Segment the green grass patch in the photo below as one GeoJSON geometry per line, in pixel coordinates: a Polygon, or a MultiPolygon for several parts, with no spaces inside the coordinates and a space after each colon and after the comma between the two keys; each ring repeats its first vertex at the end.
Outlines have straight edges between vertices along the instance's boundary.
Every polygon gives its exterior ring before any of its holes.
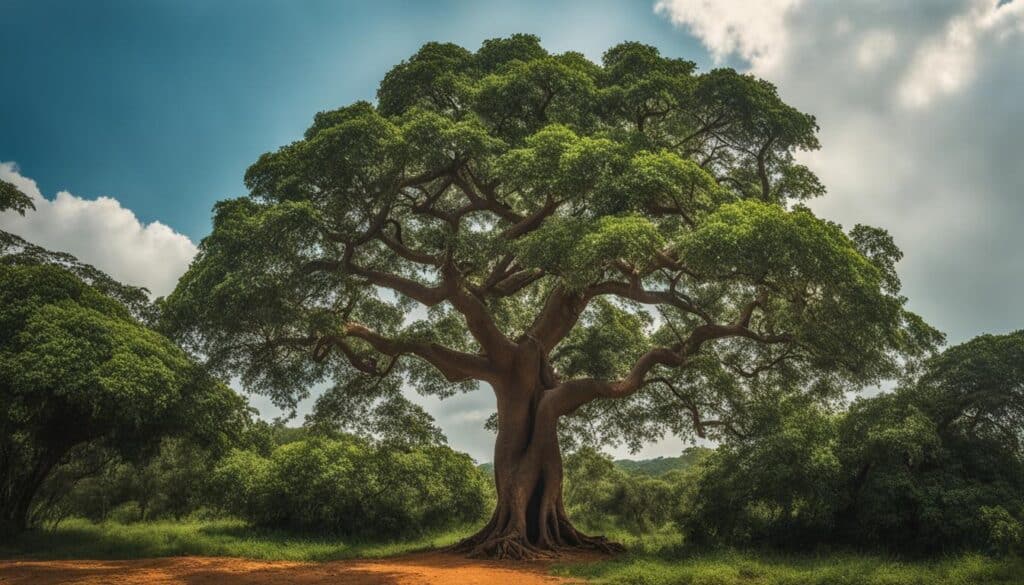
{"type": "Polygon", "coordinates": [[[366,542],[321,536],[309,536],[292,533],[259,529],[239,520],[179,521],[160,521],[125,524],[113,522],[94,523],[79,519],[69,519],[53,530],[35,530],[22,535],[15,542],[0,546],[0,558],[24,557],[43,559],[125,559],[176,556],[225,556],[269,560],[320,561],[353,558],[376,558],[446,546],[473,532],[473,527],[465,526],[427,534],[420,537],[383,542],[366,542]]]}
{"type": "MultiPolygon", "coordinates": [[[[837,553],[814,555],[784,555],[731,552],[687,552],[678,533],[668,530],[638,536],[613,530],[605,534],[626,544],[631,552],[606,561],[555,566],[554,572],[600,584],[647,585],[959,585],[1024,584],[1024,559],[994,559],[977,555],[964,555],[934,560],[898,560],[878,556],[837,553]]],[[[53,530],[32,530],[13,543],[0,546],[0,558],[73,559],[124,559],[175,556],[225,556],[269,560],[320,561],[354,558],[377,558],[446,546],[471,533],[474,527],[463,526],[414,538],[382,542],[365,542],[258,529],[241,520],[161,521],[126,524],[111,522],[96,523],[72,518],[53,530]]]]}
{"type": "Polygon", "coordinates": [[[1024,584],[1024,561],[1017,559],[993,559],[976,555],[965,555],[929,561],[902,561],[873,556],[842,554],[831,554],[819,556],[784,556],[750,553],[710,553],[677,555],[632,552],[615,559],[603,562],[561,566],[554,569],[557,574],[582,578],[597,584],[652,585],[960,585],[1024,584]]]}

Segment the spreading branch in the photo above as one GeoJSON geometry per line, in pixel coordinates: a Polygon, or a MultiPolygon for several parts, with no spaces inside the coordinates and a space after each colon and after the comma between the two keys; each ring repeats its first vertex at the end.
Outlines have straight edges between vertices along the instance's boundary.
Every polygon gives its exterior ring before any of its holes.
{"type": "Polygon", "coordinates": [[[358,323],[347,323],[341,333],[323,336],[314,345],[314,358],[321,358],[328,347],[336,347],[355,368],[372,375],[386,375],[387,371],[382,369],[374,362],[356,353],[347,342],[348,338],[358,339],[367,343],[377,352],[395,358],[405,355],[414,355],[426,361],[436,368],[451,382],[457,382],[474,379],[490,381],[495,378],[496,373],[488,359],[482,356],[456,351],[431,342],[392,339],[382,335],[358,323]]]}

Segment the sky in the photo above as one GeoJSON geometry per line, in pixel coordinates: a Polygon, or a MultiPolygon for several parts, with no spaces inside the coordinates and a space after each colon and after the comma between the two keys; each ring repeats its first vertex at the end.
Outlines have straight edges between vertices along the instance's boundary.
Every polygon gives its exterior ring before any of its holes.
{"type": "MultiPolygon", "coordinates": [[[[551,52],[577,50],[597,61],[605,49],[627,39],[654,45],[665,55],[694,60],[702,70],[729,65],[773,81],[787,102],[818,117],[822,150],[800,156],[822,179],[830,193],[810,204],[817,213],[849,227],[862,222],[887,228],[906,254],[899,268],[910,307],[958,343],[983,332],[1003,333],[1024,327],[1024,147],[1024,0],[930,0],[887,2],[868,0],[614,0],[489,2],[347,2],[264,0],[139,0],[74,2],[3,0],[0,9],[0,178],[16,183],[36,199],[36,213],[0,216],[0,227],[51,249],[68,251],[124,281],[148,287],[156,295],[169,293],[210,228],[211,206],[216,200],[243,195],[243,170],[261,154],[300,137],[315,112],[373,97],[382,75],[428,40],[453,41],[474,50],[485,39],[520,32],[536,33],[551,52]]],[[[445,430],[452,446],[488,461],[493,438],[481,425],[495,405],[488,389],[446,400],[420,399],[445,430]]],[[[683,443],[668,437],[633,456],[675,455],[683,443]]],[[[276,414],[264,398],[252,401],[267,417],[276,414]]]]}

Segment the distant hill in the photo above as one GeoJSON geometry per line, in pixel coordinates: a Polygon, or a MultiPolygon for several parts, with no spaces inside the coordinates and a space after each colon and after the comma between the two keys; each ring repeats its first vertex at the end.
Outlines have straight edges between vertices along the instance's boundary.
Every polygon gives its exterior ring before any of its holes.
{"type": "Polygon", "coordinates": [[[691,448],[678,457],[659,457],[651,459],[634,460],[630,459],[620,459],[614,461],[615,465],[626,472],[633,474],[656,476],[662,475],[668,472],[687,468],[695,463],[700,453],[699,448],[691,448]]]}
{"type": "MultiPolygon", "coordinates": [[[[704,447],[690,447],[685,450],[682,455],[675,457],[660,457],[640,460],[624,459],[615,460],[614,464],[619,468],[628,473],[642,475],[659,476],[674,470],[685,469],[694,464],[702,454],[711,450],[704,447]]],[[[479,469],[489,474],[493,473],[493,463],[488,462],[478,465],[479,469]]]]}

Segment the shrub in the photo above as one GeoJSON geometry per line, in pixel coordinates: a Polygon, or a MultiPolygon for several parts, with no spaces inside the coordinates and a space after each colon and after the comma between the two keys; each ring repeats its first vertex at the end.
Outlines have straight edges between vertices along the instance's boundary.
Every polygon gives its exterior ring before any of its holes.
{"type": "Polygon", "coordinates": [[[138,503],[134,501],[128,501],[119,505],[109,512],[107,518],[115,523],[128,524],[138,522],[143,519],[143,514],[142,509],[138,503]]]}
{"type": "Polygon", "coordinates": [[[480,519],[488,504],[489,492],[487,480],[468,457],[443,446],[425,446],[402,449],[380,446],[350,437],[337,439],[315,438],[296,441],[277,447],[267,459],[251,452],[233,451],[214,471],[212,484],[224,510],[263,526],[357,536],[404,535],[480,519]]]}
{"type": "Polygon", "coordinates": [[[565,463],[566,475],[565,497],[567,510],[573,519],[590,527],[605,529],[615,525],[634,533],[640,533],[661,527],[669,521],[671,511],[680,489],[678,480],[685,476],[677,472],[661,477],[627,473],[616,467],[610,457],[591,448],[583,448],[568,456],[565,463]]]}
{"type": "Polygon", "coordinates": [[[990,552],[998,554],[1024,553],[1024,525],[1001,506],[993,506],[980,508],[982,522],[987,528],[990,552]]]}

